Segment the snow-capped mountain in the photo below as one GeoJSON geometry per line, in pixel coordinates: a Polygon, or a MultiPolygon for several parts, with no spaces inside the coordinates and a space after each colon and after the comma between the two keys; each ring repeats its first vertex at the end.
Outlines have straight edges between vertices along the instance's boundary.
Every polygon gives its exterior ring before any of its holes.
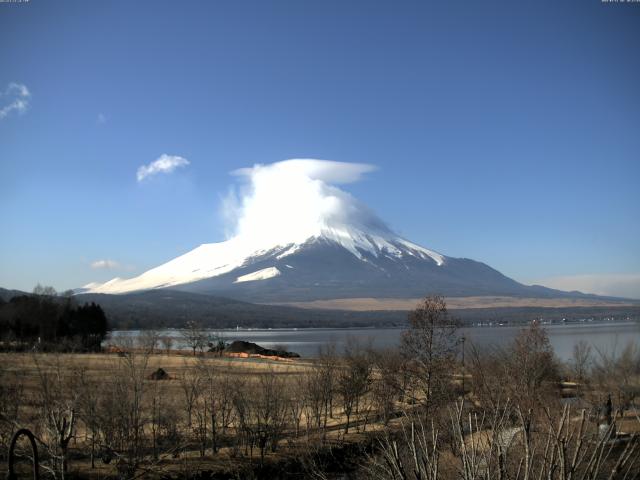
{"type": "Polygon", "coordinates": [[[471,260],[448,257],[409,241],[396,234],[367,207],[344,191],[328,183],[344,183],[358,179],[361,174],[371,169],[366,165],[310,160],[292,160],[265,166],[258,166],[237,172],[250,178],[250,188],[240,201],[233,199],[229,214],[237,219],[235,236],[224,242],[204,244],[185,254],[131,279],[115,278],[103,284],[91,283],[80,290],[86,293],[105,293],[116,294],[155,289],[173,289],[228,296],[256,302],[275,302],[358,297],[416,297],[429,293],[453,296],[480,295],[553,295],[552,290],[524,286],[482,263],[471,260]]]}
{"type": "Polygon", "coordinates": [[[368,267],[383,269],[376,259],[384,257],[394,261],[401,261],[408,257],[438,266],[443,266],[447,258],[438,253],[416,245],[396,235],[381,225],[376,228],[363,229],[342,224],[340,225],[321,225],[318,230],[306,238],[285,242],[275,245],[260,245],[259,241],[238,236],[226,241],[218,243],[204,244],[185,254],[131,279],[115,278],[103,284],[93,283],[85,286],[86,291],[94,293],[122,293],[159,288],[175,287],[207,279],[222,277],[230,280],[232,284],[269,280],[295,268],[291,263],[297,263],[294,258],[307,255],[310,249],[316,250],[321,245],[343,251],[368,267]]]}
{"type": "Polygon", "coordinates": [[[224,242],[202,245],[187,253],[131,279],[116,278],[103,284],[87,284],[85,292],[96,293],[124,293],[153,289],[167,288],[200,293],[210,293],[259,302],[303,301],[320,299],[362,297],[415,297],[431,292],[450,296],[493,295],[539,295],[542,291],[537,292],[508,278],[484,264],[467,259],[451,258],[413,243],[388,231],[342,227],[328,227],[301,241],[261,247],[255,250],[255,243],[236,237],[224,242]]]}

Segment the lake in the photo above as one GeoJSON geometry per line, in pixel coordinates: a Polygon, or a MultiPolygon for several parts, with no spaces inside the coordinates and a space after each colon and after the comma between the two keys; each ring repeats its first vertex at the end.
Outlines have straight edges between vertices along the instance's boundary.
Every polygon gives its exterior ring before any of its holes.
{"type": "MultiPolygon", "coordinates": [[[[266,348],[285,348],[307,358],[316,356],[321,346],[334,342],[339,352],[350,337],[362,342],[370,342],[374,348],[386,348],[398,346],[403,328],[299,328],[297,329],[266,329],[210,330],[211,334],[219,334],[228,342],[236,340],[243,340],[256,343],[266,348]]],[[[544,325],[556,354],[562,360],[569,360],[572,356],[574,345],[583,339],[594,348],[609,354],[619,353],[630,342],[640,343],[640,324],[632,322],[588,322],[544,325]]],[[[481,326],[460,328],[459,333],[479,347],[502,346],[510,342],[523,327],[519,326],[481,326]]],[[[159,332],[160,336],[168,336],[174,339],[174,349],[187,349],[179,329],[167,329],[159,332]]],[[[123,338],[140,336],[141,332],[136,330],[129,331],[113,331],[107,342],[117,343],[123,338]]]]}

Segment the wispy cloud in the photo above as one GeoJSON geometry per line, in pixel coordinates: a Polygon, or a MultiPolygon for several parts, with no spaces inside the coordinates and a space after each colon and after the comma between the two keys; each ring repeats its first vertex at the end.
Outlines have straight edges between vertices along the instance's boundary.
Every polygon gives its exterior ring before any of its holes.
{"type": "Polygon", "coordinates": [[[106,259],[100,259],[102,260],[97,260],[91,263],[91,268],[96,269],[117,269],[122,267],[122,265],[118,262],[114,260],[106,259]]]}
{"type": "Polygon", "coordinates": [[[608,273],[604,274],[585,274],[553,277],[540,280],[534,283],[543,285],[552,288],[571,291],[576,290],[584,293],[640,299],[640,273],[608,273]]]}
{"type": "Polygon", "coordinates": [[[98,124],[104,124],[107,122],[107,118],[105,114],[101,113],[100,112],[97,116],[97,120],[96,120],[98,124]]]}
{"type": "Polygon", "coordinates": [[[182,157],[163,154],[156,160],[147,165],[140,166],[137,171],[137,181],[140,182],[150,176],[160,173],[171,173],[177,168],[189,165],[190,163],[188,160],[182,157]]]}
{"type": "Polygon", "coordinates": [[[5,118],[12,112],[14,111],[20,114],[24,113],[28,108],[31,96],[31,94],[26,86],[22,84],[11,82],[2,93],[0,91],[0,120],[5,118]]]}

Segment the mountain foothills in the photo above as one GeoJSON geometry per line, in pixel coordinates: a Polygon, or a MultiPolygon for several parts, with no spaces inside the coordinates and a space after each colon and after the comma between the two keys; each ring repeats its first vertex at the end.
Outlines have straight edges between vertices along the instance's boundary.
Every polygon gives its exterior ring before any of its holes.
{"type": "MultiPolygon", "coordinates": [[[[297,308],[293,306],[256,304],[218,296],[185,292],[167,289],[157,289],[125,294],[80,294],[73,296],[77,304],[97,304],[103,309],[113,329],[134,329],[181,328],[191,321],[210,328],[227,328],[246,327],[255,328],[332,327],[405,326],[407,319],[407,310],[416,306],[410,299],[394,309],[348,309],[340,305],[334,308],[297,308]]],[[[559,321],[564,319],[569,321],[587,318],[601,319],[614,317],[640,319],[640,303],[615,301],[603,302],[557,303],[551,307],[532,305],[524,298],[521,305],[492,307],[493,299],[487,304],[459,304],[452,302],[451,314],[463,323],[508,321],[519,324],[537,318],[559,321]]],[[[0,289],[0,312],[11,304],[10,299],[32,294],[13,290],[0,289]]],[[[62,297],[61,305],[67,301],[62,297]]]]}

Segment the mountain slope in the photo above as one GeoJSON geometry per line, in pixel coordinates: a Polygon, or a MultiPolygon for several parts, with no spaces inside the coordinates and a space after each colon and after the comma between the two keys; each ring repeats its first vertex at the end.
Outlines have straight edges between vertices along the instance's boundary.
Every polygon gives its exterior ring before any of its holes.
{"type": "Polygon", "coordinates": [[[99,286],[90,286],[85,293],[124,293],[162,288],[205,294],[213,294],[258,302],[281,302],[360,297],[384,297],[409,298],[432,294],[451,296],[468,296],[489,295],[543,297],[580,296],[580,293],[567,293],[541,287],[523,285],[480,262],[443,256],[399,238],[371,239],[369,243],[338,241],[335,236],[313,237],[301,244],[292,243],[243,255],[234,240],[217,244],[203,245],[189,253],[129,280],[116,279],[99,286]]]}
{"type": "Polygon", "coordinates": [[[185,254],[131,279],[116,278],[103,284],[89,284],[77,292],[119,294],[158,289],[169,289],[226,296],[250,301],[271,303],[357,297],[410,298],[433,294],[449,296],[480,296],[484,295],[534,297],[581,296],[542,287],[522,285],[483,263],[468,259],[449,257],[409,241],[396,234],[366,206],[347,193],[325,182],[352,180],[369,168],[365,165],[313,160],[292,160],[241,171],[251,178],[250,194],[245,195],[236,214],[236,235],[224,242],[204,244],[185,254]]]}
{"type": "Polygon", "coordinates": [[[279,259],[276,252],[251,258],[246,264],[225,274],[173,287],[180,290],[201,293],[213,293],[259,302],[276,303],[280,302],[362,297],[411,298],[432,294],[451,296],[464,296],[499,295],[503,296],[554,297],[582,295],[577,293],[571,294],[541,287],[524,286],[486,265],[472,260],[443,257],[443,262],[439,264],[429,258],[406,254],[396,258],[385,255],[376,256],[368,252],[361,252],[361,258],[356,257],[345,249],[325,239],[314,239],[301,247],[293,254],[279,259]],[[237,279],[268,270],[275,269],[280,273],[267,279],[239,283],[237,279]]]}

